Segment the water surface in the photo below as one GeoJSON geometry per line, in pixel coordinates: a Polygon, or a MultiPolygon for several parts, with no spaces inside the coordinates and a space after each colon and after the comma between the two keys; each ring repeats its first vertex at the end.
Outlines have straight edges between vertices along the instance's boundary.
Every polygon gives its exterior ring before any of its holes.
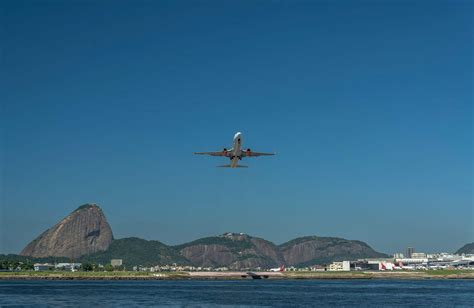
{"type": "Polygon", "coordinates": [[[233,306],[400,306],[463,306],[474,307],[474,281],[470,280],[248,280],[226,281],[95,281],[58,281],[37,280],[33,281],[0,281],[0,306],[7,306],[80,306],[89,307],[94,306],[107,307],[128,306],[196,306],[207,307],[228,305],[233,306]]]}

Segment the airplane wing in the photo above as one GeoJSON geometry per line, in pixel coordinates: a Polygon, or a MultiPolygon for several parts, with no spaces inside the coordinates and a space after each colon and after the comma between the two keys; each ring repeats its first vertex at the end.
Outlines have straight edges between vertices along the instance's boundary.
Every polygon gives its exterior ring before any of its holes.
{"type": "Polygon", "coordinates": [[[242,157],[251,157],[266,156],[275,155],[275,153],[270,153],[256,152],[250,151],[246,150],[248,151],[242,151],[242,157]]]}
{"type": "Polygon", "coordinates": [[[195,152],[194,154],[200,155],[204,155],[219,156],[224,156],[224,157],[228,156],[228,152],[226,151],[220,151],[218,152],[195,152]]]}

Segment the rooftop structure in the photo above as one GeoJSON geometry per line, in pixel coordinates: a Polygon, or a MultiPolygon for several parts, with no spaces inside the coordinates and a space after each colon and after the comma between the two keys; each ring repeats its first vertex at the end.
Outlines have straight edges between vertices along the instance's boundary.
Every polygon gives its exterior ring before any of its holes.
{"type": "Polygon", "coordinates": [[[113,259],[111,260],[111,264],[113,267],[117,267],[122,266],[122,259],[113,259]]]}

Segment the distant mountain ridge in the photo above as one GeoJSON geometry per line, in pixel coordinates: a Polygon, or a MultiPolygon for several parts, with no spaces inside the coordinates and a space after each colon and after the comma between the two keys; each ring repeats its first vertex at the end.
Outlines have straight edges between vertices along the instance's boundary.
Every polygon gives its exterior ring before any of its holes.
{"type": "Polygon", "coordinates": [[[455,252],[457,253],[455,254],[460,254],[458,255],[465,254],[474,254],[474,242],[466,244],[455,252]]]}
{"type": "Polygon", "coordinates": [[[227,233],[220,236],[203,238],[174,247],[182,255],[196,265],[206,267],[221,267],[225,266],[231,269],[250,268],[255,268],[257,267],[266,268],[278,266],[285,263],[283,257],[275,244],[263,239],[254,237],[241,233],[227,233]]]}
{"type": "Polygon", "coordinates": [[[329,263],[333,261],[363,258],[387,257],[387,255],[374,250],[364,242],[339,238],[311,236],[297,238],[285,243],[278,245],[264,239],[241,233],[227,233],[217,236],[201,238],[194,241],[174,246],[170,246],[158,241],[150,241],[138,238],[113,239],[112,231],[106,220],[102,210],[95,204],[86,204],[79,207],[53,227],[45,231],[22,250],[21,255],[35,258],[58,257],[74,258],[78,260],[106,264],[112,259],[122,259],[125,266],[129,267],[135,265],[150,266],[176,263],[184,265],[191,265],[205,267],[227,267],[231,269],[258,268],[265,268],[276,267],[284,264],[288,266],[303,266],[329,263]]]}
{"type": "Polygon", "coordinates": [[[353,240],[349,240],[341,238],[331,237],[305,236],[307,237],[300,237],[279,245],[279,248],[288,264],[298,266],[306,266],[316,264],[330,263],[334,261],[351,260],[363,258],[389,257],[386,254],[377,252],[364,242],[353,240]]]}

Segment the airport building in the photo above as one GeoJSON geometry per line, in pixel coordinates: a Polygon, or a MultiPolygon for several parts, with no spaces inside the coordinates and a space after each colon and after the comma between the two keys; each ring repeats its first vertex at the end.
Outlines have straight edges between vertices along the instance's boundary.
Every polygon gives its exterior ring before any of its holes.
{"type": "Polygon", "coordinates": [[[328,270],[331,271],[350,271],[351,268],[350,261],[343,261],[339,262],[334,262],[330,264],[328,270]]]}
{"type": "Polygon", "coordinates": [[[111,261],[111,265],[114,267],[118,267],[122,266],[122,259],[112,259],[111,261]]]}
{"type": "Polygon", "coordinates": [[[54,268],[54,266],[53,264],[45,263],[35,263],[34,266],[34,270],[37,271],[46,271],[52,269],[50,268],[54,268]]]}
{"type": "Polygon", "coordinates": [[[427,258],[427,257],[426,253],[422,253],[418,252],[419,253],[415,252],[414,252],[411,254],[411,258],[416,259],[423,259],[427,258]]]}
{"type": "Polygon", "coordinates": [[[81,263],[58,263],[54,265],[55,269],[60,270],[69,270],[67,271],[75,270],[79,269],[81,267],[81,263]]]}
{"type": "Polygon", "coordinates": [[[404,264],[427,264],[429,260],[427,259],[429,258],[403,258],[399,259],[395,259],[395,262],[399,263],[401,262],[404,264]]]}

